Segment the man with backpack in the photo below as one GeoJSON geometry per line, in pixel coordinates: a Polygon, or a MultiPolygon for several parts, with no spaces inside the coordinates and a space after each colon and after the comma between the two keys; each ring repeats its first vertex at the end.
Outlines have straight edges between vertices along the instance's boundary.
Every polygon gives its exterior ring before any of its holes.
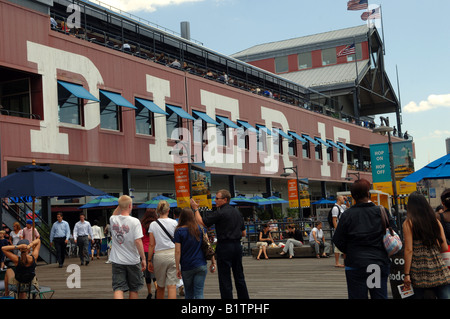
{"type": "MultiPolygon", "coordinates": [[[[330,211],[332,225],[331,223],[330,227],[336,230],[338,222],[341,215],[345,210],[344,207],[346,207],[346,199],[343,195],[339,195],[335,204],[331,210],[330,211]]],[[[340,268],[346,267],[338,261],[341,255],[345,255],[336,247],[334,247],[335,257],[335,267],[340,268]]]]}

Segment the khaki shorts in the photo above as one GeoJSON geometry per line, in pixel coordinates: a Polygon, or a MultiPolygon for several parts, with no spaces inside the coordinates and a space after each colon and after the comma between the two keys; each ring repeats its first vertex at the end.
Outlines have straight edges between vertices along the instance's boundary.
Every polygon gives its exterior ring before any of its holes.
{"type": "Polygon", "coordinates": [[[267,242],[258,242],[257,241],[256,246],[262,248],[264,246],[268,246],[267,242]]]}
{"type": "Polygon", "coordinates": [[[179,280],[177,277],[176,267],[175,260],[175,249],[166,249],[168,250],[157,251],[153,256],[154,274],[156,279],[157,285],[161,287],[165,287],[171,285],[176,285],[179,280]]]}

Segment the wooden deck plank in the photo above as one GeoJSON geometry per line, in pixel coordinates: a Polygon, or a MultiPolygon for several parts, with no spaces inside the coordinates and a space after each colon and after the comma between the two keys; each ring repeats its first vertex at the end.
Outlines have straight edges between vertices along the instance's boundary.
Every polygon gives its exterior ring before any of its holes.
{"type": "MultiPolygon", "coordinates": [[[[250,298],[255,299],[347,299],[347,293],[344,269],[334,267],[334,257],[318,259],[314,258],[279,258],[259,261],[249,256],[243,257],[244,271],[249,292],[250,298]]],[[[112,299],[113,294],[111,286],[111,264],[105,264],[106,257],[91,261],[89,266],[79,266],[79,258],[67,258],[63,268],[58,268],[56,264],[40,264],[37,268],[37,274],[40,284],[44,286],[50,286],[55,292],[53,299],[112,299]],[[69,288],[67,282],[72,283],[73,272],[67,270],[72,263],[80,272],[80,288],[69,288]]],[[[205,284],[204,295],[206,299],[221,299],[218,287],[217,273],[208,273],[205,284]]],[[[139,298],[144,299],[147,295],[145,287],[139,293],[139,298]]]]}

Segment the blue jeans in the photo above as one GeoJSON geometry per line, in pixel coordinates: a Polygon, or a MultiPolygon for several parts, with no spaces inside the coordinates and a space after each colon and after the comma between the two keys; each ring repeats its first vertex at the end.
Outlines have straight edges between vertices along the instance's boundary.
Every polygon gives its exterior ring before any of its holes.
{"type": "Polygon", "coordinates": [[[204,299],[203,293],[204,285],[207,273],[207,267],[208,266],[204,265],[190,270],[182,271],[182,276],[185,294],[185,299],[204,299]]]}
{"type": "Polygon", "coordinates": [[[413,298],[418,299],[424,299],[426,290],[429,290],[433,292],[437,299],[450,299],[450,285],[444,285],[440,286],[431,288],[421,288],[413,287],[414,293],[414,294],[413,298]]]}
{"type": "Polygon", "coordinates": [[[349,268],[347,267],[345,271],[346,275],[348,294],[348,299],[368,299],[369,293],[372,300],[373,299],[387,299],[388,297],[387,286],[388,278],[390,271],[390,265],[379,265],[380,269],[378,281],[379,285],[375,285],[375,287],[370,286],[375,278],[376,273],[375,273],[366,267],[360,268],[349,268]]]}

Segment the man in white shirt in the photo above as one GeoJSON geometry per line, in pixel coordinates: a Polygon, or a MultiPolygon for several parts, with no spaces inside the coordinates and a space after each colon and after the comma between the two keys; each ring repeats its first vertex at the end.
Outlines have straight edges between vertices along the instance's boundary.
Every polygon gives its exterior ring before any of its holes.
{"type": "MultiPolygon", "coordinates": [[[[341,195],[339,195],[338,197],[337,195],[337,199],[336,203],[332,209],[333,228],[336,230],[339,219],[346,208],[345,197],[341,195]]],[[[335,267],[341,268],[345,267],[344,265],[339,263],[339,257],[344,254],[336,247],[334,247],[335,259],[335,267]]]]}
{"type": "Polygon", "coordinates": [[[92,228],[89,222],[85,220],[85,214],[80,212],[80,221],[76,223],[74,227],[73,234],[74,241],[77,245],[79,250],[79,254],[80,260],[82,265],[86,264],[86,267],[89,263],[89,250],[88,252],[89,244],[89,237],[93,243],[93,235],[92,228]]]}
{"type": "Polygon", "coordinates": [[[316,256],[317,258],[324,257],[329,257],[330,249],[331,245],[327,242],[325,240],[322,228],[322,222],[318,221],[316,225],[311,231],[309,237],[309,242],[312,248],[315,249],[316,256]],[[320,257],[320,250],[321,247],[325,249],[320,257]]]}
{"type": "Polygon", "coordinates": [[[114,299],[124,299],[124,291],[129,291],[129,299],[138,299],[138,292],[144,285],[144,279],[143,272],[146,268],[146,260],[142,240],[143,235],[141,223],[137,218],[131,216],[132,206],[132,198],[126,195],[122,195],[118,200],[119,204],[110,218],[112,245],[109,260],[112,264],[112,284],[114,292],[114,299]]]}

